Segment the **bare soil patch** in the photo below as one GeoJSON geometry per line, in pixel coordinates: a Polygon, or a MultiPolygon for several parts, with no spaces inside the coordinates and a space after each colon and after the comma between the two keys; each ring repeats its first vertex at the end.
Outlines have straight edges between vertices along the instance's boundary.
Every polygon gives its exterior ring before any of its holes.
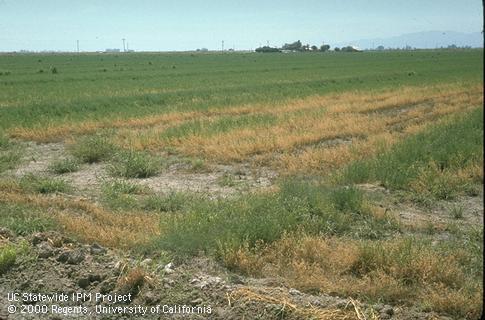
{"type": "MultiPolygon", "coordinates": [[[[155,176],[143,179],[127,179],[128,181],[148,187],[155,193],[188,192],[195,192],[212,198],[225,197],[255,190],[271,187],[277,176],[276,172],[268,168],[255,168],[247,164],[223,165],[210,165],[200,172],[190,169],[185,163],[174,163],[163,169],[155,176]]],[[[75,194],[93,199],[98,199],[103,181],[111,179],[108,170],[109,164],[105,163],[82,164],[78,171],[59,175],[49,172],[48,168],[53,162],[70,157],[63,143],[56,143],[38,144],[30,143],[22,143],[24,154],[21,163],[16,169],[9,171],[5,174],[18,178],[28,174],[46,175],[63,179],[72,185],[75,194]]]]}
{"type": "Polygon", "coordinates": [[[434,201],[432,205],[427,206],[423,205],[418,205],[410,201],[402,201],[402,199],[395,200],[390,191],[381,186],[372,184],[361,184],[356,186],[368,193],[380,196],[383,200],[381,204],[385,208],[396,215],[404,225],[410,226],[423,225],[429,225],[443,227],[451,223],[466,226],[483,226],[484,222],[483,184],[477,196],[460,196],[453,200],[449,201],[440,200],[434,201]]]}

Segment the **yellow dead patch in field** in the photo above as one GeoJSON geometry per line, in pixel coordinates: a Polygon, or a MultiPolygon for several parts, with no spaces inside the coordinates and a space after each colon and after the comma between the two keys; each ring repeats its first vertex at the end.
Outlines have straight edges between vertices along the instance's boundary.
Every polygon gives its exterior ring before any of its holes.
{"type": "Polygon", "coordinates": [[[409,239],[396,239],[380,242],[363,242],[349,239],[327,238],[299,234],[294,236],[287,235],[272,244],[257,251],[245,248],[227,252],[224,257],[225,263],[230,267],[250,275],[261,277],[275,277],[285,280],[288,286],[306,291],[321,292],[358,298],[363,297],[389,302],[412,305],[414,303],[431,305],[434,311],[465,315],[470,318],[478,317],[481,311],[481,285],[472,281],[464,272],[460,265],[460,260],[465,259],[466,251],[460,250],[441,254],[428,246],[421,246],[417,243],[409,244],[409,239]],[[454,301],[447,305],[446,301],[454,301]]]}
{"type": "Polygon", "coordinates": [[[334,169],[339,168],[355,160],[364,159],[373,155],[378,149],[388,147],[397,142],[407,135],[414,134],[425,129],[429,125],[439,122],[444,116],[459,112],[463,112],[473,108],[473,104],[459,105],[461,104],[445,105],[443,103],[432,109],[428,108],[414,109],[395,118],[389,117],[384,118],[386,130],[381,131],[376,134],[368,134],[363,138],[357,137],[351,140],[344,140],[340,143],[332,144],[325,146],[312,145],[298,152],[290,153],[283,153],[275,162],[275,166],[279,166],[283,172],[290,174],[305,171],[305,172],[330,171],[327,169],[334,169]]]}
{"type": "Polygon", "coordinates": [[[133,128],[149,126],[166,123],[178,123],[184,120],[191,119],[198,116],[199,114],[195,112],[188,112],[184,113],[172,113],[142,118],[120,119],[109,121],[88,121],[80,123],[72,124],[52,125],[47,127],[35,128],[15,128],[10,131],[10,135],[14,138],[25,140],[30,140],[38,142],[44,142],[61,141],[72,135],[79,134],[92,134],[101,129],[116,128],[133,128]]]}
{"type": "Polygon", "coordinates": [[[204,111],[176,112],[139,118],[69,124],[34,129],[16,128],[10,131],[11,135],[18,138],[42,142],[65,139],[73,135],[93,133],[100,129],[113,128],[117,130],[112,139],[116,145],[126,148],[155,151],[171,148],[185,155],[203,158],[215,162],[262,161],[266,164],[271,163],[283,171],[314,170],[320,168],[339,167],[357,158],[373,154],[381,143],[391,144],[405,136],[416,132],[448,115],[466,111],[475,106],[483,104],[483,88],[479,85],[468,87],[458,83],[423,87],[406,87],[376,92],[348,92],[290,100],[283,103],[245,105],[227,108],[211,108],[204,111]],[[276,120],[270,123],[259,123],[249,126],[235,126],[221,131],[210,132],[210,125],[224,117],[238,117],[248,115],[272,115],[276,120]],[[188,126],[192,120],[198,120],[208,126],[202,128],[203,133],[188,133],[180,136],[168,138],[163,134],[166,130],[183,124],[188,126]]]}
{"type": "MultiPolygon", "coordinates": [[[[236,106],[228,108],[211,108],[205,111],[174,112],[158,115],[153,115],[140,118],[117,119],[94,121],[87,121],[79,123],[52,124],[47,127],[31,128],[14,128],[10,130],[10,135],[16,138],[41,142],[46,142],[63,140],[67,136],[79,134],[91,134],[101,129],[112,128],[143,128],[161,124],[166,125],[203,117],[214,117],[228,115],[238,115],[256,113],[278,114],[300,110],[332,106],[333,110],[343,112],[347,109],[348,111],[359,112],[364,111],[357,108],[361,105],[367,105],[363,108],[369,108],[369,104],[374,104],[374,109],[384,108],[389,106],[410,103],[420,97],[426,99],[426,95],[430,94],[446,96],[446,93],[461,92],[465,94],[470,92],[470,88],[464,88],[459,85],[446,84],[429,87],[406,87],[395,90],[390,90],[382,92],[351,92],[318,96],[312,96],[302,99],[289,100],[283,103],[276,103],[271,105],[259,104],[236,106]]],[[[472,91],[481,90],[479,86],[475,86],[472,91]]]]}
{"type": "Polygon", "coordinates": [[[211,108],[206,111],[174,112],[159,115],[155,115],[139,118],[118,119],[107,121],[87,121],[79,123],[74,123],[55,125],[50,125],[46,127],[32,128],[26,128],[20,127],[11,129],[9,132],[11,137],[26,140],[41,142],[50,142],[64,140],[67,136],[77,135],[92,134],[99,130],[112,128],[119,129],[126,128],[130,130],[137,129],[143,130],[150,127],[159,126],[163,129],[169,127],[174,126],[183,122],[195,119],[213,119],[222,116],[235,116],[247,114],[270,114],[280,112],[289,112],[307,108],[312,106],[308,106],[309,99],[298,99],[279,107],[278,110],[272,110],[270,106],[260,104],[250,105],[245,105],[222,109],[223,108],[211,108]]]}
{"type": "MultiPolygon", "coordinates": [[[[385,132],[377,134],[366,139],[354,139],[357,141],[348,141],[344,143],[339,143],[333,146],[329,146],[324,148],[317,146],[311,146],[306,148],[300,152],[295,154],[284,154],[279,158],[275,164],[280,166],[286,174],[290,174],[300,172],[316,172],[329,171],[340,167],[345,164],[371,156],[379,148],[390,146],[396,142],[402,134],[396,133],[385,132]]],[[[422,124],[419,128],[423,128],[422,124]]]]}
{"type": "MultiPolygon", "coordinates": [[[[483,100],[481,88],[474,87],[468,89],[458,88],[435,92],[436,89],[414,89],[406,88],[379,96],[375,94],[349,93],[336,97],[334,101],[329,101],[328,97],[312,98],[308,105],[314,108],[324,108],[327,112],[319,113],[304,113],[294,114],[290,117],[282,117],[278,124],[268,127],[241,128],[213,136],[190,135],[171,141],[171,145],[183,153],[196,156],[200,156],[221,162],[245,160],[249,157],[266,153],[282,153],[288,163],[288,154],[308,145],[315,145],[321,159],[326,153],[329,157],[326,162],[337,160],[339,165],[343,161],[337,159],[349,159],[350,150],[349,146],[335,148],[331,151],[326,151],[335,139],[365,139],[396,131],[403,131],[409,126],[417,127],[449,114],[466,111],[472,106],[480,105],[483,100]]],[[[307,153],[293,155],[293,157],[303,157],[300,161],[314,163],[318,159],[311,159],[307,153]]],[[[357,149],[365,150],[357,145],[357,149]]]]}
{"type": "Polygon", "coordinates": [[[57,221],[67,233],[89,242],[97,242],[106,246],[122,248],[134,248],[138,245],[145,244],[153,237],[159,234],[159,217],[145,212],[141,214],[127,212],[122,214],[111,212],[99,207],[84,199],[68,198],[57,196],[48,197],[32,194],[26,194],[19,192],[1,192],[0,196],[3,202],[29,204],[49,210],[49,216],[57,221]]]}
{"type": "Polygon", "coordinates": [[[202,156],[209,159],[225,162],[243,160],[253,155],[285,151],[289,151],[297,147],[317,143],[321,141],[356,136],[362,136],[383,130],[383,123],[367,115],[358,114],[346,115],[342,114],[334,115],[324,114],[321,119],[305,116],[289,119],[283,123],[267,128],[242,128],[212,137],[203,137],[194,135],[182,138],[172,142],[173,146],[185,154],[202,156]]]}
{"type": "Polygon", "coordinates": [[[365,314],[365,310],[363,310],[353,301],[349,305],[345,306],[340,309],[335,307],[331,308],[327,307],[323,308],[317,306],[309,305],[302,306],[291,302],[291,298],[289,295],[282,292],[276,292],[274,289],[267,292],[263,289],[259,287],[243,287],[232,292],[228,297],[228,302],[231,306],[241,302],[259,304],[271,304],[281,306],[282,312],[294,315],[304,319],[329,320],[358,320],[365,319],[374,320],[379,318],[372,313],[373,317],[361,317],[365,314]]]}

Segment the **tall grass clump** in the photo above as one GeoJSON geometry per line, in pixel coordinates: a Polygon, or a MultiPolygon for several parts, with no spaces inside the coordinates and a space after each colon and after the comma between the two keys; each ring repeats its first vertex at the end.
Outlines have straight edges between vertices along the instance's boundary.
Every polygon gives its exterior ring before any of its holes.
{"type": "Polygon", "coordinates": [[[0,151],[0,173],[7,170],[16,168],[18,165],[21,159],[21,152],[20,152],[16,150],[9,150],[5,151],[0,151]]]}
{"type": "Polygon", "coordinates": [[[0,276],[7,272],[10,268],[14,266],[18,258],[28,254],[29,250],[28,244],[24,242],[17,244],[0,244],[0,276]]]}
{"type": "Polygon", "coordinates": [[[284,233],[299,230],[312,234],[347,235],[352,237],[375,238],[381,238],[396,230],[397,225],[387,218],[375,218],[371,213],[364,210],[365,205],[361,194],[356,191],[343,197],[357,203],[351,207],[341,207],[340,196],[335,196],[331,187],[313,185],[307,182],[289,181],[282,184],[279,192],[272,194],[253,194],[245,195],[235,199],[222,199],[215,201],[195,199],[189,203],[187,208],[175,213],[164,215],[161,224],[163,230],[161,238],[158,242],[161,247],[191,254],[195,254],[200,251],[204,251],[220,256],[227,250],[232,250],[244,245],[253,247],[260,243],[270,243],[280,238],[284,233]]]}
{"type": "Polygon", "coordinates": [[[186,193],[178,192],[172,192],[165,195],[153,195],[146,198],[142,203],[142,208],[149,211],[164,212],[175,212],[180,211],[189,207],[192,201],[198,201],[195,196],[186,193]]]}
{"type": "Polygon", "coordinates": [[[450,216],[454,219],[463,219],[464,215],[464,207],[460,205],[453,205],[455,206],[451,206],[449,210],[450,212],[450,216]]]}
{"type": "Polygon", "coordinates": [[[110,159],[114,153],[116,149],[114,145],[105,137],[94,135],[95,136],[90,136],[79,139],[76,143],[70,146],[70,153],[76,158],[82,162],[89,163],[94,163],[104,161],[110,159]]]}
{"type": "Polygon", "coordinates": [[[7,136],[6,136],[0,132],[0,173],[7,170],[16,168],[20,162],[22,154],[22,151],[20,147],[15,145],[9,140],[7,136]]]}
{"type": "Polygon", "coordinates": [[[19,235],[25,236],[34,232],[40,232],[54,229],[55,225],[54,221],[48,215],[44,215],[40,210],[26,205],[18,204],[0,203],[0,226],[5,227],[19,235]]]}
{"type": "Polygon", "coordinates": [[[69,185],[66,181],[60,179],[41,176],[39,176],[32,174],[27,174],[21,178],[20,182],[20,186],[25,190],[31,192],[35,192],[43,194],[46,194],[59,192],[63,193],[67,192],[71,189],[69,185]]]}
{"type": "Polygon", "coordinates": [[[0,248],[0,275],[2,275],[8,271],[15,263],[17,255],[17,253],[14,246],[8,245],[2,245],[0,248]]]}
{"type": "Polygon", "coordinates": [[[114,180],[105,182],[102,187],[103,191],[109,193],[113,193],[134,194],[142,194],[146,191],[144,187],[124,180],[118,179],[114,180]]]}
{"type": "Polygon", "coordinates": [[[419,195],[440,199],[451,199],[458,194],[472,189],[472,184],[483,179],[483,171],[476,169],[477,164],[483,163],[483,109],[479,108],[463,116],[453,118],[446,122],[409,137],[378,155],[374,159],[359,161],[349,165],[343,172],[342,181],[346,183],[357,183],[369,181],[377,181],[389,188],[413,191],[419,195]]]}
{"type": "Polygon", "coordinates": [[[103,183],[102,188],[103,201],[109,208],[114,209],[122,209],[127,210],[134,209],[139,207],[138,202],[136,195],[142,195],[147,191],[141,186],[127,181],[121,180],[114,180],[112,181],[107,181],[103,183]]]}
{"type": "Polygon", "coordinates": [[[114,157],[113,162],[110,168],[111,175],[122,177],[129,178],[147,178],[156,175],[159,171],[161,167],[161,159],[144,152],[132,151],[123,151],[118,154],[114,157]]]}
{"type": "Polygon", "coordinates": [[[208,170],[208,166],[206,162],[202,159],[201,159],[195,158],[197,159],[190,159],[189,163],[190,167],[190,171],[198,173],[207,172],[208,170]]]}
{"type": "Polygon", "coordinates": [[[352,186],[345,186],[345,187],[334,189],[330,194],[332,202],[337,210],[344,212],[351,212],[360,213],[364,211],[363,204],[363,195],[361,191],[356,188],[352,186]]]}
{"type": "Polygon", "coordinates": [[[75,171],[79,170],[79,163],[76,159],[66,158],[67,159],[58,160],[54,162],[49,165],[48,170],[53,173],[60,174],[75,172],[75,171]]]}
{"type": "Polygon", "coordinates": [[[191,254],[196,254],[200,251],[205,251],[214,254],[219,254],[221,250],[233,247],[237,247],[246,242],[254,246],[258,241],[269,242],[276,240],[284,231],[294,229],[299,225],[305,224],[304,218],[295,211],[286,209],[282,203],[278,201],[276,197],[265,197],[252,195],[246,201],[239,199],[230,201],[220,200],[215,203],[207,201],[200,201],[184,212],[164,216],[161,222],[165,230],[159,244],[163,247],[176,251],[191,254]]]}

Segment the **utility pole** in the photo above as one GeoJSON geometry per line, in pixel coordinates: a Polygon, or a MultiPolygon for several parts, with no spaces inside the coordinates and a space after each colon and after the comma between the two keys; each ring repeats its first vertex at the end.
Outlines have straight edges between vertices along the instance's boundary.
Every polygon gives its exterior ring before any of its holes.
{"type": "Polygon", "coordinates": [[[267,47],[271,46],[269,44],[269,40],[267,40],[267,47]]]}
{"type": "Polygon", "coordinates": [[[221,46],[222,50],[221,50],[223,54],[224,52],[224,40],[222,40],[222,48],[221,46]]]}
{"type": "Polygon", "coordinates": [[[81,52],[80,51],[79,46],[79,40],[75,41],[77,42],[77,53],[81,52]]]}
{"type": "Polygon", "coordinates": [[[124,38],[122,39],[123,43],[123,51],[126,52],[125,41],[127,39],[124,38]]]}

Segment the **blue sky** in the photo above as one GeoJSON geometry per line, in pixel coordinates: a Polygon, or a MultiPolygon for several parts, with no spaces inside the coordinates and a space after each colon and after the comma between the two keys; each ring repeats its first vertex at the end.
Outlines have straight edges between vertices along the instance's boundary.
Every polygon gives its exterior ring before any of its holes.
{"type": "Polygon", "coordinates": [[[361,0],[282,0],[278,1],[258,0],[235,1],[187,0],[170,1],[136,0],[0,0],[0,51],[10,51],[23,49],[34,50],[76,50],[76,39],[80,40],[81,50],[90,51],[122,47],[122,38],[126,38],[130,48],[141,51],[189,50],[204,47],[217,50],[224,39],[226,48],[251,49],[270,41],[270,45],[279,45],[300,39],[303,43],[320,44],[324,41],[331,44],[360,39],[389,37],[407,33],[436,30],[466,32],[481,32],[483,23],[481,2],[468,0],[406,0],[361,0]]]}

